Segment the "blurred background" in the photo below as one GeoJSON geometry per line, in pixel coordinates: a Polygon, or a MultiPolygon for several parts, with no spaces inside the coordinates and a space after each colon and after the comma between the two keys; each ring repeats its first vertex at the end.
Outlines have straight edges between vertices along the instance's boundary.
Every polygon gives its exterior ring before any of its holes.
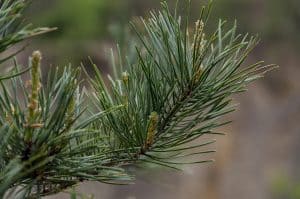
{"type": "MultiPolygon", "coordinates": [[[[280,68],[270,73],[262,80],[249,87],[249,92],[235,97],[240,104],[238,111],[229,116],[235,122],[224,129],[227,135],[215,137],[218,141],[215,147],[218,152],[212,157],[216,159],[215,164],[184,167],[184,173],[155,167],[146,169],[139,167],[129,168],[138,174],[135,185],[121,186],[104,185],[99,183],[86,183],[79,186],[78,191],[87,194],[91,194],[100,199],[194,199],[300,199],[300,86],[299,82],[300,74],[300,0],[215,0],[209,27],[216,27],[218,18],[227,19],[230,23],[237,19],[240,33],[260,34],[261,42],[249,59],[249,63],[264,59],[268,64],[279,64],[280,68]]],[[[128,21],[138,16],[147,16],[148,11],[159,7],[159,0],[41,0],[33,2],[27,11],[26,20],[37,26],[59,27],[57,31],[42,36],[32,42],[20,59],[25,63],[28,56],[33,49],[40,49],[44,55],[44,65],[61,66],[71,63],[75,66],[79,66],[81,62],[86,64],[89,56],[104,70],[109,74],[109,49],[113,47],[118,43],[122,46],[128,45],[128,21]]],[[[207,3],[203,0],[192,0],[192,15],[195,20],[199,14],[201,6],[207,3]]],[[[60,194],[49,198],[68,198],[68,194],[60,194]]],[[[169,0],[170,5],[174,4],[176,0],[169,0]]]]}

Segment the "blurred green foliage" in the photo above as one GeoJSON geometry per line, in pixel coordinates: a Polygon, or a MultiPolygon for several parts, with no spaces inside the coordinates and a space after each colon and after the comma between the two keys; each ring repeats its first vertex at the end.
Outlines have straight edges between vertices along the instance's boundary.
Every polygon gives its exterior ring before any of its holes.
{"type": "MultiPolygon", "coordinates": [[[[84,0],[86,1],[78,0],[63,0],[52,3],[52,8],[43,8],[44,11],[40,13],[38,18],[33,17],[35,22],[41,24],[48,24],[52,26],[56,26],[61,30],[54,36],[64,40],[70,40],[74,41],[74,39],[81,40],[91,39],[95,39],[103,36],[106,32],[108,26],[112,19],[121,19],[120,14],[124,5],[124,1],[114,0],[84,0]]],[[[127,13],[122,13],[125,15],[124,19],[128,18],[127,13]]]]}
{"type": "Polygon", "coordinates": [[[298,35],[300,28],[299,20],[300,20],[300,0],[227,0],[223,1],[215,1],[215,8],[213,14],[214,16],[224,18],[231,20],[238,19],[239,26],[243,28],[241,31],[246,32],[256,32],[263,37],[263,41],[271,41],[275,42],[290,41],[294,44],[300,45],[300,39],[298,35]]]}
{"type": "Polygon", "coordinates": [[[272,198],[277,199],[300,199],[300,182],[296,182],[284,175],[280,176],[278,176],[273,180],[272,185],[272,194],[273,194],[272,198]]]}
{"type": "MultiPolygon", "coordinates": [[[[95,61],[104,59],[101,51],[101,44],[110,47],[113,42],[122,42],[128,21],[135,16],[143,16],[146,11],[158,7],[160,0],[57,0],[40,0],[38,1],[33,1],[31,8],[27,11],[29,19],[36,25],[44,25],[52,27],[58,27],[57,31],[48,35],[42,40],[37,41],[38,46],[44,45],[48,55],[54,54],[54,59],[67,58],[78,64],[80,61],[88,56],[95,57],[95,61]],[[60,56],[63,52],[64,56],[60,56]]],[[[253,34],[257,33],[261,36],[264,43],[269,46],[264,50],[272,53],[278,44],[282,43],[299,48],[300,46],[300,39],[298,35],[300,28],[299,22],[300,18],[300,0],[294,0],[215,0],[211,20],[213,25],[220,18],[227,19],[231,22],[238,18],[239,31],[243,33],[249,32],[253,34]]],[[[200,5],[206,4],[207,0],[192,0],[192,12],[193,16],[199,15],[200,9],[200,5]]],[[[166,0],[170,3],[174,5],[177,0],[166,0]]]]}
{"type": "Polygon", "coordinates": [[[122,25],[128,23],[128,19],[135,15],[142,15],[147,10],[155,7],[159,4],[159,0],[154,0],[147,3],[135,0],[84,0],[86,1],[78,0],[55,0],[53,1],[45,0],[33,2],[31,9],[28,13],[32,21],[37,24],[48,24],[52,26],[56,26],[60,29],[59,34],[54,35],[53,37],[65,40],[70,40],[74,41],[74,39],[81,40],[91,40],[95,39],[98,40],[104,37],[107,37],[109,32],[109,25],[116,24],[122,25]]]}
{"type": "Polygon", "coordinates": [[[53,62],[62,64],[61,63],[67,64],[71,59],[73,63],[78,64],[89,56],[91,56],[95,62],[101,65],[106,64],[102,62],[105,59],[101,50],[101,43],[105,42],[110,44],[112,40],[116,40],[119,42],[124,37],[125,27],[132,16],[141,15],[147,10],[159,5],[159,0],[148,1],[148,3],[135,0],[56,0],[40,0],[38,1],[33,1],[31,6],[27,12],[28,17],[35,25],[46,24],[52,27],[57,27],[58,30],[46,36],[39,40],[34,41],[36,45],[54,59],[53,62]]]}

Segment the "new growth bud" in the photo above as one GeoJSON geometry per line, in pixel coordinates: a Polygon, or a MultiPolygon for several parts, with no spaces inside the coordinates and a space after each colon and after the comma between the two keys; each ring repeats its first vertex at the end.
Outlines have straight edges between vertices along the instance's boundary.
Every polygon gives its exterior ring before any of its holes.
{"type": "Polygon", "coordinates": [[[194,39],[193,43],[192,48],[196,48],[198,53],[201,55],[203,53],[206,43],[204,29],[205,25],[202,20],[198,20],[195,24],[195,32],[194,39]]]}
{"type": "Polygon", "coordinates": [[[154,140],[157,129],[159,116],[158,116],[157,112],[152,112],[150,116],[149,117],[149,121],[147,133],[147,138],[146,143],[144,148],[147,149],[153,145],[154,140]]]}
{"type": "Polygon", "coordinates": [[[129,76],[128,72],[123,72],[122,75],[122,79],[124,84],[127,86],[129,81],[129,76]]]}
{"type": "Polygon", "coordinates": [[[40,66],[42,57],[40,52],[39,51],[35,51],[30,59],[31,63],[31,95],[29,101],[30,102],[28,106],[29,110],[29,122],[33,120],[35,118],[36,114],[38,111],[38,96],[39,90],[41,86],[40,79],[40,66]]]}
{"type": "Polygon", "coordinates": [[[24,126],[28,128],[25,133],[25,141],[29,143],[32,138],[33,129],[43,127],[43,125],[36,121],[39,113],[39,91],[41,87],[40,76],[40,69],[41,61],[42,57],[40,52],[38,51],[34,51],[30,59],[31,75],[31,92],[29,96],[28,95],[29,100],[29,104],[27,105],[28,109],[28,115],[26,124],[24,126]]]}

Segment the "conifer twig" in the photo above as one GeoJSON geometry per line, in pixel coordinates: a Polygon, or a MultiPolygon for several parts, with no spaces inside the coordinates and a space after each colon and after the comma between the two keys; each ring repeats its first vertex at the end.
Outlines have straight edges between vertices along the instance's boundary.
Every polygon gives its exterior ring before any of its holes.
{"type": "Polygon", "coordinates": [[[123,96],[126,95],[126,108],[111,112],[98,120],[95,124],[97,129],[102,129],[109,139],[107,141],[114,150],[119,151],[115,155],[120,159],[127,159],[131,162],[141,160],[174,168],[174,166],[184,163],[188,164],[208,162],[204,160],[197,160],[193,162],[176,162],[171,160],[215,152],[211,150],[200,150],[206,146],[215,142],[214,141],[203,143],[193,146],[185,146],[203,135],[212,134],[222,134],[217,132],[218,128],[230,122],[220,120],[223,116],[235,110],[231,102],[231,95],[243,92],[249,83],[263,76],[266,71],[273,69],[274,65],[264,66],[262,61],[247,67],[241,67],[248,55],[258,43],[258,38],[246,36],[236,34],[236,24],[228,30],[224,29],[225,22],[220,21],[216,31],[210,36],[206,36],[205,28],[211,5],[201,11],[201,18],[197,21],[194,32],[189,31],[187,20],[172,15],[166,3],[162,3],[162,12],[151,12],[149,20],[141,19],[146,34],[142,34],[133,23],[133,27],[140,39],[141,47],[136,47],[136,60],[125,63],[120,59],[114,61],[116,67],[126,69],[126,80],[113,79],[109,76],[110,84],[105,84],[101,73],[95,65],[96,78],[91,81],[95,92],[92,97],[96,106],[102,111],[118,105],[124,104],[123,96]]]}
{"type": "MultiPolygon", "coordinates": [[[[52,31],[57,28],[32,28],[30,24],[26,25],[21,23],[21,19],[24,10],[28,4],[28,0],[2,0],[0,3],[0,52],[2,56],[0,60],[0,65],[7,61],[11,59],[19,53],[24,50],[24,46],[14,52],[7,51],[13,46],[23,41],[32,37],[52,31]],[[4,56],[4,52],[7,54],[4,56]]],[[[30,69],[26,69],[16,74],[12,74],[0,75],[0,80],[4,80],[19,75],[28,71],[30,69]]]]}

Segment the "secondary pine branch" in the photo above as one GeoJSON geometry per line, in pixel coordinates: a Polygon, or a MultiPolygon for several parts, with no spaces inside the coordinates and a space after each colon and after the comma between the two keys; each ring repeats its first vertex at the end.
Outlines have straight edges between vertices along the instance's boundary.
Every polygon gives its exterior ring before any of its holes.
{"type": "Polygon", "coordinates": [[[257,44],[257,38],[237,35],[236,24],[231,28],[224,30],[225,23],[220,21],[216,31],[210,36],[205,35],[205,28],[209,13],[210,7],[202,10],[201,19],[197,20],[194,32],[189,31],[188,23],[182,23],[184,18],[173,16],[164,2],[162,12],[151,12],[149,19],[141,19],[145,30],[138,30],[133,24],[141,45],[136,47],[136,54],[127,57],[136,57],[135,61],[124,64],[121,59],[113,62],[118,63],[126,70],[126,84],[121,80],[109,76],[110,84],[105,84],[101,73],[95,65],[96,79],[91,81],[95,91],[92,97],[95,105],[100,110],[105,110],[114,106],[123,104],[124,108],[110,113],[96,122],[95,127],[104,129],[104,134],[111,138],[107,141],[114,150],[119,151],[116,155],[120,158],[128,158],[133,162],[137,160],[149,161],[166,166],[176,165],[182,163],[165,160],[160,157],[165,152],[175,152],[172,158],[187,157],[212,152],[212,150],[202,151],[201,148],[214,142],[209,142],[189,147],[181,146],[191,142],[205,134],[217,134],[216,129],[229,123],[221,122],[220,118],[235,110],[231,103],[231,96],[236,93],[242,92],[249,83],[260,77],[275,66],[264,66],[261,62],[242,69],[242,65],[248,55],[257,44]],[[152,129],[153,117],[154,112],[158,120],[154,130],[152,129]],[[182,152],[176,155],[178,148],[182,152]],[[143,155],[149,157],[146,160],[143,155]],[[151,130],[149,134],[149,124],[151,130]]]}

